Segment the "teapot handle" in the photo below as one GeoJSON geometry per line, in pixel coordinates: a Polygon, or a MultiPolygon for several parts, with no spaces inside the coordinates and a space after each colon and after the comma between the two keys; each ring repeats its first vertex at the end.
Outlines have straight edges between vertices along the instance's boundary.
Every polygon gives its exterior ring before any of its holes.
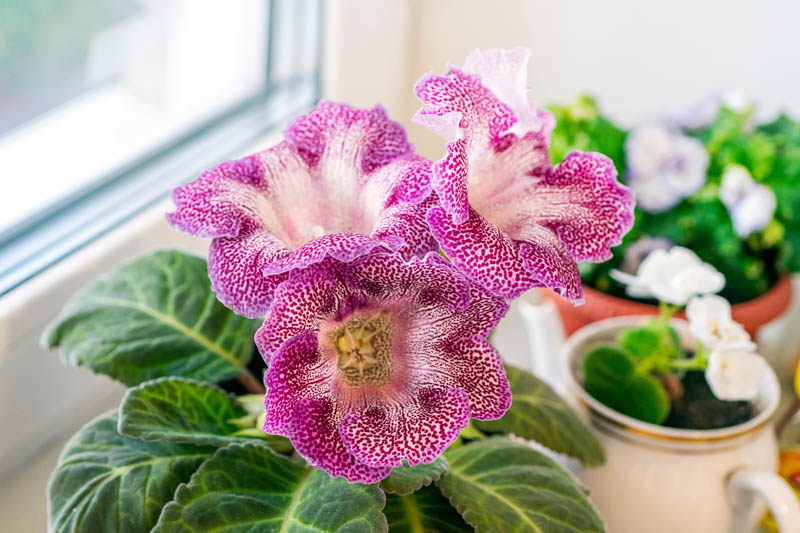
{"type": "Polygon", "coordinates": [[[729,499],[734,511],[732,531],[744,530],[747,525],[748,512],[752,510],[754,495],[760,496],[767,504],[778,526],[781,533],[800,532],[800,503],[797,496],[785,480],[773,472],[761,470],[746,469],[734,472],[729,478],[727,485],[729,499]]]}

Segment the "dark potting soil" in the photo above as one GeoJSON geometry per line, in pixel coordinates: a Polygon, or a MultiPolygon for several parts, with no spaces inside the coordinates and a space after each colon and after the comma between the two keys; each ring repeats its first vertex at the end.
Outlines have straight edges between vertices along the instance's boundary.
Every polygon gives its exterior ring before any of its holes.
{"type": "Polygon", "coordinates": [[[663,426],[686,429],[717,429],[731,426],[745,422],[754,417],[756,413],[753,404],[748,401],[723,401],[714,396],[705,379],[704,371],[695,370],[687,372],[681,381],[684,390],[682,396],[672,402],[670,413],[663,426]]]}

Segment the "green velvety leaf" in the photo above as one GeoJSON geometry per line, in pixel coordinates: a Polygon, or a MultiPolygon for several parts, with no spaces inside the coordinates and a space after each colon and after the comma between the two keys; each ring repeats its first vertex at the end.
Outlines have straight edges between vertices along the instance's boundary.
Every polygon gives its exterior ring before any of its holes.
{"type": "Polygon", "coordinates": [[[512,531],[516,532],[559,533],[598,532],[604,531],[602,522],[588,500],[585,490],[563,468],[543,454],[526,445],[517,443],[503,437],[493,437],[472,442],[464,446],[449,450],[445,454],[450,464],[450,471],[437,482],[443,493],[469,523],[480,533],[512,531]]]}
{"type": "Polygon", "coordinates": [[[570,406],[545,383],[529,373],[506,364],[506,373],[510,383],[512,392],[512,406],[501,419],[492,421],[474,421],[475,426],[484,431],[495,433],[512,433],[527,440],[534,440],[553,450],[576,458],[589,465],[598,465],[604,461],[604,453],[599,443],[570,406]]]}
{"type": "Polygon", "coordinates": [[[180,483],[188,481],[201,464],[217,450],[213,447],[161,442],[147,442],[117,433],[117,416],[116,411],[96,419],[79,431],[66,445],[48,485],[48,530],[52,533],[138,533],[150,530],[156,523],[163,506],[172,499],[176,488],[180,483]]]}
{"type": "Polygon", "coordinates": [[[175,499],[165,508],[153,533],[199,532],[237,533],[242,532],[278,531],[282,533],[321,532],[360,532],[387,531],[386,517],[381,512],[385,504],[385,496],[377,485],[351,484],[341,478],[332,479],[326,472],[309,468],[277,454],[262,444],[254,442],[233,444],[221,449],[197,471],[188,484],[181,485],[175,493],[175,499]]]}
{"type": "Polygon", "coordinates": [[[641,327],[628,328],[620,332],[617,340],[622,348],[631,354],[638,358],[643,359],[649,358],[657,353],[662,343],[662,338],[656,331],[646,326],[639,326],[641,327]]]}
{"type": "Polygon", "coordinates": [[[402,466],[394,468],[389,476],[381,482],[381,487],[385,492],[407,495],[439,479],[448,469],[448,464],[444,456],[440,456],[432,462],[428,464],[420,464],[416,466],[410,466],[406,463],[402,466]]]}
{"type": "Polygon", "coordinates": [[[140,258],[95,281],[72,297],[60,315],[45,334],[44,341],[48,347],[60,347],[63,359],[67,365],[84,366],[130,385],[163,376],[180,376],[215,382],[232,377],[243,372],[252,352],[252,340],[257,322],[236,315],[219,303],[211,290],[205,260],[176,251],[160,251],[140,258]]]}
{"type": "Polygon", "coordinates": [[[163,440],[220,446],[242,440],[234,435],[241,429],[230,421],[247,415],[245,408],[233,397],[217,386],[181,378],[163,378],[147,382],[128,390],[120,407],[119,432],[145,440],[163,440]]]}
{"type": "Polygon", "coordinates": [[[390,494],[385,495],[387,502],[384,511],[388,521],[390,533],[470,533],[475,530],[465,522],[461,516],[444,496],[436,486],[429,486],[408,495],[390,494]]]}
{"type": "Polygon", "coordinates": [[[662,384],[654,377],[648,373],[637,369],[633,356],[622,350],[613,346],[599,346],[590,351],[584,359],[585,389],[592,396],[609,407],[636,419],[655,424],[660,424],[667,418],[670,408],[670,403],[668,395],[662,384]]]}

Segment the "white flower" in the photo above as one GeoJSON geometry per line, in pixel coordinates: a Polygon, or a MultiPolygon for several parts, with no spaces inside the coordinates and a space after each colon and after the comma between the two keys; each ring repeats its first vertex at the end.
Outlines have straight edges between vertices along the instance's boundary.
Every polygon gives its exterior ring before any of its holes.
{"type": "Polygon", "coordinates": [[[756,397],[759,391],[759,385],[763,374],[766,368],[766,362],[761,356],[749,350],[735,349],[719,349],[711,352],[705,374],[706,380],[715,396],[722,400],[750,400],[756,397]]]}
{"type": "Polygon", "coordinates": [[[738,323],[733,320],[731,314],[731,307],[727,300],[717,295],[709,294],[692,298],[686,308],[686,314],[689,321],[690,332],[708,349],[733,349],[754,350],[755,346],[746,330],[738,323]]]}
{"type": "Polygon", "coordinates": [[[673,207],[684,198],[693,194],[705,184],[709,157],[702,143],[695,139],[687,137],[660,124],[650,124],[634,129],[626,139],[626,163],[629,184],[636,194],[638,205],[649,212],[661,212],[673,207]]]}
{"type": "Polygon", "coordinates": [[[712,266],[701,261],[691,250],[676,246],[667,251],[660,249],[652,251],[642,262],[635,276],[617,271],[611,273],[616,280],[627,285],[626,292],[633,297],[653,297],[661,301],[676,305],[684,305],[695,295],[719,292],[725,284],[725,277],[712,266]]]}
{"type": "Polygon", "coordinates": [[[726,169],[722,177],[719,195],[729,212],[736,232],[743,239],[753,232],[762,230],[772,220],[777,204],[775,195],[771,188],[755,182],[746,168],[738,165],[730,165],[726,169]]]}

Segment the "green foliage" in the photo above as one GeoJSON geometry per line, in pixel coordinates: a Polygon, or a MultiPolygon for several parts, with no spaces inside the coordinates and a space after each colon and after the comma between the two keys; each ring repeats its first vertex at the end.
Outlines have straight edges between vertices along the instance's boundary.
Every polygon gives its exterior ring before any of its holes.
{"type": "MultiPolygon", "coordinates": [[[[610,270],[621,266],[627,247],[644,237],[661,237],[692,250],[726,276],[727,283],[721,294],[733,303],[749,300],[766,292],[784,272],[800,272],[800,123],[784,115],[769,123],[754,125],[752,109],[736,112],[723,107],[710,125],[682,132],[702,142],[710,155],[706,186],[665,213],[648,213],[637,207],[634,227],[614,251],[612,260],[598,265],[585,263],[579,267],[584,283],[605,292],[625,297],[624,288],[609,276],[610,270]],[[776,194],[777,208],[773,222],[762,231],[742,239],[735,233],[729,213],[717,196],[721,178],[728,165],[743,165],[756,180],[771,187],[776,194]]],[[[622,182],[627,182],[625,159],[625,142],[628,132],[612,123],[598,108],[593,99],[583,95],[574,105],[550,107],[558,122],[551,139],[550,155],[555,163],[572,150],[600,151],[613,159],[622,182]]]]}
{"type": "Polygon", "coordinates": [[[438,488],[433,486],[429,486],[408,495],[386,494],[386,506],[384,512],[387,518],[389,529],[392,533],[462,533],[474,531],[451,505],[438,488]]]}
{"type": "Polygon", "coordinates": [[[215,448],[181,443],[147,442],[117,433],[117,414],[111,413],[92,421],[76,434],[65,446],[48,487],[48,530],[52,533],[138,533],[149,530],[155,525],[163,506],[172,499],[174,491],[179,484],[187,481],[202,463],[215,452],[215,448]]]}
{"type": "Polygon", "coordinates": [[[381,482],[381,487],[385,492],[403,495],[408,495],[436,481],[448,471],[449,466],[444,456],[440,456],[432,462],[427,464],[420,464],[412,467],[406,463],[402,466],[394,468],[389,476],[381,482]]]}
{"type": "Polygon", "coordinates": [[[48,347],[60,347],[65,364],[88,367],[95,372],[105,374],[128,385],[136,385],[144,381],[165,376],[179,376],[215,382],[243,373],[253,351],[252,338],[258,322],[237,316],[218,302],[211,290],[205,260],[175,251],[161,251],[140,258],[97,280],[71,298],[60,315],[45,334],[44,341],[48,347]]]}
{"type": "Polygon", "coordinates": [[[557,163],[564,159],[570,152],[577,150],[603,153],[613,161],[619,175],[623,173],[625,167],[624,160],[624,143],[627,133],[605,117],[600,114],[596,102],[591,97],[583,95],[571,106],[550,106],[549,109],[556,119],[556,125],[551,136],[550,154],[553,164],[557,163]]]}
{"type": "Polygon", "coordinates": [[[598,465],[604,461],[603,451],[599,443],[569,405],[562,399],[545,383],[529,373],[506,364],[506,372],[512,389],[512,406],[500,420],[490,421],[474,421],[475,425],[483,431],[491,433],[512,433],[523,438],[536,441],[553,450],[576,458],[588,465],[598,465]]]}
{"type": "Polygon", "coordinates": [[[120,407],[119,431],[123,434],[146,440],[161,440],[221,446],[240,440],[236,435],[240,428],[230,421],[246,416],[246,410],[237,400],[219,387],[182,378],[162,378],[147,382],[128,390],[120,407]]]}
{"type": "Polygon", "coordinates": [[[340,478],[333,479],[324,472],[312,469],[276,454],[262,444],[254,443],[233,444],[221,449],[197,471],[189,483],[178,486],[174,501],[166,505],[153,533],[275,531],[291,533],[310,532],[372,532],[387,531],[387,523],[382,511],[385,504],[384,493],[375,485],[351,484],[340,478]]]}
{"type": "Polygon", "coordinates": [[[584,362],[585,388],[588,393],[607,406],[631,417],[654,424],[660,424],[667,418],[670,408],[669,396],[660,381],[651,375],[647,367],[638,365],[635,357],[627,351],[612,345],[602,345],[596,347],[585,356],[584,362]]]}
{"type": "Polygon", "coordinates": [[[585,491],[570,475],[551,459],[530,447],[502,437],[494,437],[475,441],[445,453],[450,464],[450,471],[437,482],[442,492],[477,532],[499,532],[511,531],[567,533],[604,531],[602,522],[590,504],[585,491]]]}

